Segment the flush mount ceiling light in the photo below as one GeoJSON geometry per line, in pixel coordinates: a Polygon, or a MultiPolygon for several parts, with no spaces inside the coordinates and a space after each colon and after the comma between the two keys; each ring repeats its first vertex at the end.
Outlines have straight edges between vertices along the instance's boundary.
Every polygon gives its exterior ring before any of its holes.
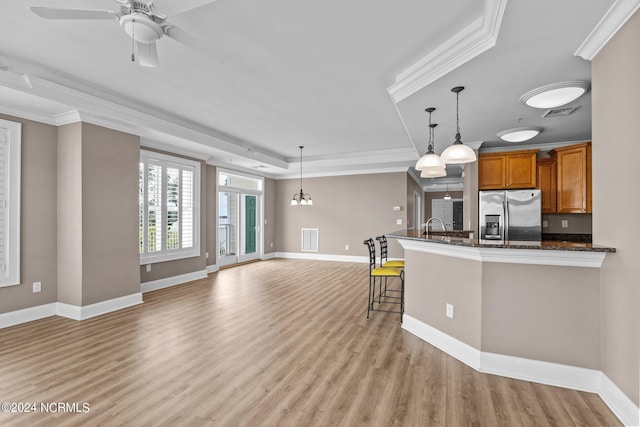
{"type": "Polygon", "coordinates": [[[505,130],[498,133],[497,136],[503,140],[509,142],[521,142],[529,140],[533,138],[539,134],[543,129],[540,127],[520,127],[516,128],[505,130]]]}
{"type": "Polygon", "coordinates": [[[442,161],[446,164],[459,164],[475,162],[477,158],[474,150],[462,143],[459,125],[459,94],[465,87],[459,86],[451,89],[452,92],[456,93],[456,134],[454,143],[443,151],[441,155],[442,161]]]}
{"type": "Polygon", "coordinates": [[[590,90],[590,83],[587,81],[569,81],[551,84],[534,89],[524,94],[520,99],[521,102],[531,107],[545,109],[558,107],[569,103],[579,98],[590,90]]]}
{"type": "Polygon", "coordinates": [[[310,194],[303,192],[302,185],[302,150],[305,146],[299,146],[300,152],[300,192],[293,195],[290,205],[293,206],[302,206],[313,205],[312,200],[310,194]]]}
{"type": "Polygon", "coordinates": [[[437,124],[432,124],[431,119],[432,112],[436,110],[434,107],[428,107],[425,111],[429,113],[429,126],[428,148],[427,153],[420,158],[416,163],[415,168],[420,171],[432,171],[443,172],[445,168],[445,165],[439,156],[434,153],[434,130],[437,124]]]}

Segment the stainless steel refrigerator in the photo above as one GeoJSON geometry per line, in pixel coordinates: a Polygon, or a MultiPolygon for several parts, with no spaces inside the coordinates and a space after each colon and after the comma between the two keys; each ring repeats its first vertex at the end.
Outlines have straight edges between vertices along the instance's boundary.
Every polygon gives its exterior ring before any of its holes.
{"type": "Polygon", "coordinates": [[[480,239],[487,240],[534,241],[541,241],[541,199],[540,190],[534,189],[530,190],[515,190],[479,191],[479,215],[480,239]]]}

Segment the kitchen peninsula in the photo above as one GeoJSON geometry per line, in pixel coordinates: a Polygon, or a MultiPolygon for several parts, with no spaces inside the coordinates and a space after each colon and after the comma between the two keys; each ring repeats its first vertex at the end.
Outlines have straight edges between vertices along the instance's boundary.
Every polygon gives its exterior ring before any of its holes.
{"type": "Polygon", "coordinates": [[[600,361],[600,268],[607,254],[614,253],[615,249],[588,243],[558,242],[495,242],[438,235],[422,235],[419,230],[403,230],[386,235],[390,239],[396,239],[404,249],[405,267],[405,310],[403,328],[427,341],[479,371],[577,389],[590,390],[599,377],[600,361]]]}

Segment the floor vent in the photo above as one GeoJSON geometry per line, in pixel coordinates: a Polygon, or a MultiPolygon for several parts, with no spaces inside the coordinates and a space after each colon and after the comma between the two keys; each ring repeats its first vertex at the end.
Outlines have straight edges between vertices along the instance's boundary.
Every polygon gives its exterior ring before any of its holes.
{"type": "Polygon", "coordinates": [[[318,252],[318,229],[302,228],[301,233],[302,251],[318,252]]]}

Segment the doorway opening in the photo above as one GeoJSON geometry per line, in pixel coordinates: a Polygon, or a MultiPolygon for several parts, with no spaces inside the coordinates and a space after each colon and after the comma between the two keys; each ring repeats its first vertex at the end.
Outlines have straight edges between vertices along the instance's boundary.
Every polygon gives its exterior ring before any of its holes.
{"type": "Polygon", "coordinates": [[[223,267],[260,259],[262,252],[262,238],[261,227],[263,179],[235,172],[218,170],[217,221],[218,266],[223,267]]]}

